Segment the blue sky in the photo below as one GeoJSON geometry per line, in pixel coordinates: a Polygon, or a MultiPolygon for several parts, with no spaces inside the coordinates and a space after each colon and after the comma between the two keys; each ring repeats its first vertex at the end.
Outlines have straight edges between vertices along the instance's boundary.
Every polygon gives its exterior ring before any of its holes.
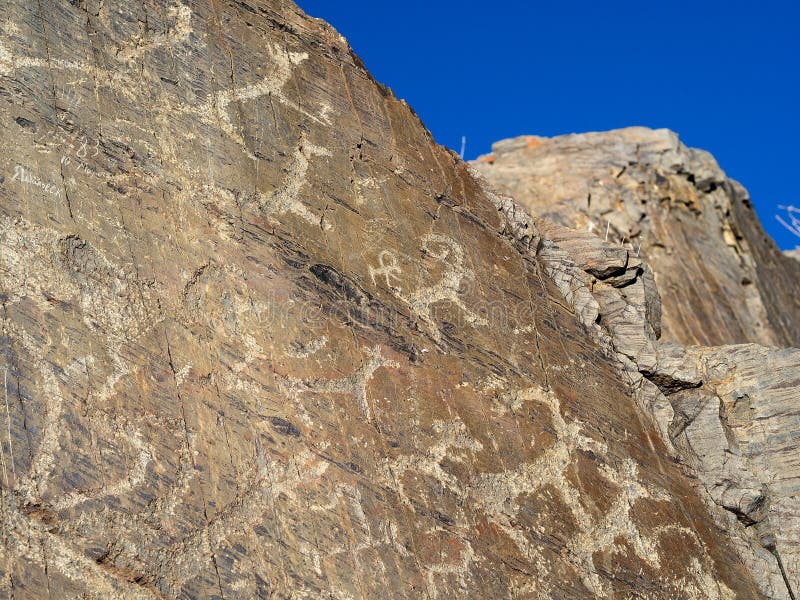
{"type": "Polygon", "coordinates": [[[356,0],[298,0],[306,13],[327,20],[344,35],[375,76],[412,105],[439,143],[460,151],[461,135],[467,136],[466,158],[489,152],[492,141],[523,134],[554,135],[638,125],[673,128],[687,145],[712,151],[727,174],[747,186],[765,228],[784,249],[800,245],[800,238],[782,227],[776,218],[779,204],[800,207],[799,164],[800,152],[800,3],[781,2],[697,1],[647,2],[530,1],[482,2],[443,0],[391,2],[356,0]]]}

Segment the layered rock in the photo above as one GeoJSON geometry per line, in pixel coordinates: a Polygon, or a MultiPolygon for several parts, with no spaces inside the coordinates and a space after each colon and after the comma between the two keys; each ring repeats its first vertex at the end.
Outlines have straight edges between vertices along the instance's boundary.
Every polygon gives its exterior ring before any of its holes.
{"type": "Polygon", "coordinates": [[[796,597],[800,589],[800,422],[799,400],[800,349],[779,350],[750,345],[715,348],[664,348],[662,361],[675,381],[682,381],[692,387],[668,395],[675,412],[670,431],[671,439],[693,469],[700,474],[713,501],[730,513],[739,522],[728,527],[739,539],[752,568],[762,575],[764,592],[771,597],[796,597]],[[699,389],[693,389],[697,381],[703,383],[699,389]]]}
{"type": "Polygon", "coordinates": [[[8,5],[0,46],[0,282],[3,395],[1,587],[12,597],[548,597],[753,598],[760,588],[683,468],[672,459],[662,427],[671,405],[641,371],[657,367],[658,299],[646,267],[629,256],[546,222],[536,223],[512,202],[485,190],[453,153],[436,146],[409,107],[373,81],[339,34],[283,1],[31,4],[15,0],[8,5]]]}
{"type": "Polygon", "coordinates": [[[687,347],[657,340],[660,299],[647,266],[618,247],[584,232],[573,231],[539,218],[531,221],[544,232],[537,255],[590,335],[616,357],[644,413],[651,415],[670,451],[698,478],[698,493],[707,503],[720,526],[734,542],[744,562],[756,577],[761,593],[768,598],[796,599],[800,572],[797,541],[800,537],[800,410],[800,349],[781,350],[754,345],[707,347],[687,347]]]}
{"type": "MultiPolygon", "coordinates": [[[[768,242],[754,214],[744,219],[750,208],[739,185],[725,179],[708,154],[684,148],[670,132],[635,129],[551,139],[524,137],[495,144],[495,153],[472,164],[494,186],[513,193],[537,213],[584,230],[580,232],[537,218],[537,226],[548,235],[555,254],[562,294],[592,335],[616,353],[636,389],[641,408],[653,416],[666,443],[698,478],[698,490],[757,578],[761,592],[769,598],[796,598],[800,587],[798,553],[800,498],[797,491],[800,478],[800,351],[770,348],[753,344],[710,347],[686,346],[660,341],[659,315],[663,308],[665,337],[691,343],[699,341],[698,331],[719,343],[753,339],[770,344],[790,344],[797,321],[795,314],[798,278],[796,265],[768,242]],[[695,305],[684,291],[703,288],[726,292],[695,305]],[[680,247],[665,245],[663,239],[690,240],[680,247]],[[726,232],[746,232],[732,237],[736,244],[725,246],[726,232]],[[740,301],[739,313],[729,311],[731,297],[740,301]],[[751,283],[737,289],[734,279],[741,276],[751,283]],[[652,280],[651,265],[661,290],[660,299],[652,280]],[[620,227],[633,242],[621,243],[620,227]],[[675,284],[683,278],[683,291],[675,295],[675,284]],[[603,230],[595,222],[601,215],[607,224],[603,230]],[[688,210],[675,203],[682,198],[688,210]]],[[[553,265],[553,250],[543,261],[553,265]]]]}
{"type": "Polygon", "coordinates": [[[473,164],[492,185],[533,212],[567,226],[591,232],[605,240],[627,248],[650,265],[663,297],[663,338],[686,344],[714,345],[752,342],[770,346],[800,346],[800,296],[797,292],[800,275],[800,265],[782,254],[762,229],[745,189],[725,175],[708,152],[685,147],[671,131],[636,128],[549,138],[526,136],[495,143],[492,154],[482,157],[473,164]]]}

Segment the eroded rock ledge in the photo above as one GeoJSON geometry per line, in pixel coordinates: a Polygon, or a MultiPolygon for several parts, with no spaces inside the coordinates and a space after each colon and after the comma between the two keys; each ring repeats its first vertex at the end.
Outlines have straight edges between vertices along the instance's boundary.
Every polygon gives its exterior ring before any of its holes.
{"type": "Polygon", "coordinates": [[[746,190],[737,182],[728,178],[708,152],[685,147],[672,131],[635,127],[613,131],[552,137],[524,136],[495,143],[494,152],[475,161],[474,166],[497,190],[509,195],[527,209],[554,222],[593,233],[615,245],[630,249],[651,266],[663,298],[664,338],[686,344],[716,345],[749,342],[781,347],[800,347],[800,296],[797,292],[800,264],[781,253],[761,227],[746,190]]]}

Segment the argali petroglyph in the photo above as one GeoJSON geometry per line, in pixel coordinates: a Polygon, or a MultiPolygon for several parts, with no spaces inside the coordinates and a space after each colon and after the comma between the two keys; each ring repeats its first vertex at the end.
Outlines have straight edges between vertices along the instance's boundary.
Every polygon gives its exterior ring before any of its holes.
{"type": "Polygon", "coordinates": [[[323,105],[318,115],[310,113],[296,102],[288,98],[284,92],[284,87],[291,78],[295,67],[308,59],[309,55],[305,52],[291,52],[272,45],[267,45],[266,48],[272,62],[273,72],[257,82],[219,91],[211,95],[202,107],[184,106],[182,110],[190,114],[197,115],[205,122],[213,126],[217,125],[229,136],[237,142],[251,159],[258,160],[257,156],[249,150],[240,126],[236,125],[230,115],[230,105],[254,100],[266,96],[271,100],[276,100],[316,122],[323,125],[329,125],[330,119],[328,115],[331,108],[323,105]]]}
{"type": "Polygon", "coordinates": [[[591,452],[603,456],[607,454],[606,444],[583,435],[584,425],[579,421],[566,421],[562,415],[558,397],[537,387],[515,392],[515,397],[526,402],[534,401],[544,405],[548,410],[556,441],[535,462],[523,464],[513,471],[480,475],[469,484],[469,496],[485,508],[493,520],[515,540],[522,552],[535,556],[540,553],[525,536],[514,535],[512,522],[519,510],[518,499],[522,494],[529,494],[548,486],[558,491],[578,528],[578,533],[566,543],[570,554],[578,564],[584,585],[595,594],[606,597],[611,592],[607,581],[601,578],[594,565],[594,554],[599,551],[614,552],[619,538],[625,539],[639,559],[656,568],[660,566],[657,540],[641,532],[635,523],[630,512],[638,499],[664,500],[670,497],[664,490],[640,483],[637,465],[630,459],[624,460],[621,469],[605,463],[598,468],[602,476],[620,490],[615,499],[598,523],[580,502],[581,490],[576,488],[567,473],[579,451],[591,452]]]}
{"type": "Polygon", "coordinates": [[[286,378],[286,382],[293,395],[306,391],[318,393],[330,393],[351,395],[357,402],[365,420],[371,421],[372,415],[367,395],[367,386],[377,370],[383,368],[399,368],[399,363],[384,357],[380,346],[366,349],[366,358],[352,374],[338,379],[326,379],[318,378],[308,379],[286,378]]]}
{"type": "MultiPolygon", "coordinates": [[[[464,482],[446,468],[446,463],[468,461],[484,449],[483,444],[472,437],[464,423],[457,419],[449,422],[435,421],[432,426],[434,437],[432,443],[412,454],[403,455],[385,463],[383,470],[387,485],[395,490],[406,507],[412,504],[405,491],[404,479],[408,473],[422,474],[435,480],[462,502],[485,514],[487,518],[510,538],[539,574],[548,573],[548,563],[541,549],[517,522],[523,496],[526,500],[539,491],[555,490],[569,512],[578,531],[566,541],[565,550],[580,572],[585,586],[594,594],[605,597],[611,592],[608,582],[595,567],[594,556],[599,552],[623,552],[628,545],[639,560],[657,569],[660,565],[659,547],[660,531],[645,534],[637,526],[632,513],[637,502],[643,500],[662,501],[670,497],[663,489],[640,482],[637,464],[628,458],[618,466],[602,464],[598,467],[599,474],[618,490],[610,507],[598,517],[581,503],[582,492],[568,475],[579,452],[608,456],[606,444],[587,436],[580,421],[566,419],[562,417],[560,403],[554,394],[535,387],[505,393],[503,397],[517,408],[523,403],[534,402],[543,405],[550,418],[549,428],[555,439],[536,460],[506,471],[479,474],[464,482]],[[626,546],[619,545],[619,539],[625,540],[626,546]]],[[[726,597],[703,584],[714,568],[707,554],[699,574],[689,573],[698,589],[705,590],[711,598],[726,597]]],[[[543,580],[536,584],[536,593],[547,595],[547,582],[543,580]]],[[[675,524],[675,530],[682,534],[693,535],[689,528],[675,524]]],[[[546,521],[535,526],[539,535],[546,535],[546,521]]]]}
{"type": "Polygon", "coordinates": [[[475,276],[465,265],[465,256],[463,248],[452,239],[440,234],[428,234],[422,238],[422,252],[444,265],[440,280],[435,284],[421,288],[408,294],[395,290],[395,295],[408,302],[413,310],[431,328],[431,333],[437,341],[441,339],[441,333],[435,323],[432,311],[432,305],[442,301],[448,301],[459,307],[463,312],[467,322],[474,325],[487,326],[489,322],[484,318],[476,314],[467,307],[459,295],[459,289],[463,281],[471,279],[475,276]]]}
{"type": "Polygon", "coordinates": [[[301,192],[304,186],[311,159],[320,156],[324,157],[331,156],[331,152],[326,148],[315,145],[302,138],[299,143],[286,170],[286,175],[277,188],[270,196],[259,194],[258,199],[262,211],[269,215],[292,214],[315,226],[328,230],[332,228],[331,224],[323,220],[322,216],[318,215],[311,211],[301,199],[301,192]]]}

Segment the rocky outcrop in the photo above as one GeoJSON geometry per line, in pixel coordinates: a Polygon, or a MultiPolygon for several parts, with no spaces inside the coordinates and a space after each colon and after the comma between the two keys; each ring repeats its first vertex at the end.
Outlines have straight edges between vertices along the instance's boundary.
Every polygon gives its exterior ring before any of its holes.
{"type": "Polygon", "coordinates": [[[714,345],[752,342],[770,346],[800,346],[800,296],[797,292],[800,265],[784,256],[762,230],[745,188],[726,177],[709,153],[685,147],[673,132],[636,127],[616,131],[545,138],[530,135],[495,143],[492,154],[479,158],[473,165],[493,186],[537,214],[570,227],[592,232],[601,238],[628,249],[651,266],[663,299],[663,338],[686,344],[714,345]]]}
{"type": "MultiPolygon", "coordinates": [[[[510,199],[487,190],[454,154],[436,145],[409,107],[372,79],[338,33],[284,1],[41,3],[14,1],[8,4],[0,44],[0,319],[0,358],[4,389],[0,418],[1,496],[0,586],[9,597],[119,598],[390,597],[541,597],[756,598],[766,586],[716,513],[688,466],[677,463],[669,436],[687,366],[677,354],[669,374],[659,366],[660,301],[649,268],[625,249],[528,215],[510,199]]],[[[766,533],[774,513],[745,506],[766,533]]],[[[791,542],[776,535],[774,546],[788,562],[791,542]]],[[[704,370],[692,384],[722,390],[704,370]]],[[[766,476],[742,455],[755,480],[766,476]]]]}
{"type": "Polygon", "coordinates": [[[703,381],[702,388],[677,391],[668,397],[676,413],[670,427],[670,437],[685,459],[700,476],[713,501],[738,520],[728,528],[742,541],[741,546],[754,571],[763,575],[764,592],[771,597],[797,597],[800,592],[800,471],[800,402],[798,374],[800,370],[800,349],[779,350],[750,345],[715,348],[668,349],[664,354],[678,360],[672,376],[687,382],[703,381]]]}
{"type": "MultiPolygon", "coordinates": [[[[800,585],[797,541],[800,537],[798,485],[800,478],[800,379],[800,351],[770,348],[753,344],[710,347],[688,346],[660,340],[659,317],[663,299],[664,325],[669,337],[692,341],[697,317],[688,313],[683,298],[676,300],[669,285],[659,295],[639,245],[605,241],[605,231],[589,226],[582,232],[539,219],[535,221],[555,249],[562,294],[592,335],[615,354],[624,365],[643,410],[652,415],[665,441],[682,463],[698,476],[698,490],[757,578],[761,592],[768,598],[796,599],[800,585]]],[[[641,201],[621,183],[602,182],[597,170],[619,161],[631,136],[641,141],[636,152],[646,160],[629,162],[639,181],[659,181],[665,188],[664,166],[641,148],[659,141],[676,140],[673,134],[636,129],[549,140],[521,138],[495,144],[496,154],[472,165],[494,183],[527,199],[535,198],[549,218],[581,227],[595,203],[594,190],[591,205],[572,211],[580,185],[603,189],[599,211],[611,232],[614,223],[629,217],[632,205],[647,207],[652,198],[639,189],[641,201]],[[567,160],[576,165],[575,171],[566,171],[567,160]]],[[[792,311],[791,285],[798,285],[793,265],[765,242],[756,253],[739,255],[739,270],[750,264],[748,273],[765,274],[776,265],[787,269],[770,294],[759,294],[756,302],[742,303],[742,315],[731,321],[719,307],[728,298],[709,298],[705,314],[711,319],[710,334],[720,336],[750,326],[751,336],[765,335],[765,341],[782,340],[780,323],[797,324],[782,317],[792,311]],[[778,312],[774,327],[758,330],[752,307],[778,312]]],[[[642,216],[636,236],[647,240],[654,229],[674,235],[708,222],[705,214],[726,197],[702,182],[706,191],[694,216],[659,212],[642,216]]],[[[688,247],[671,259],[656,251],[649,259],[661,284],[676,278],[675,269],[688,278],[687,269],[701,259],[722,265],[730,256],[721,244],[715,254],[699,254],[698,248],[688,247]]],[[[671,157],[667,164],[696,165],[677,169],[675,177],[690,175],[693,182],[714,179],[697,165],[713,163],[704,155],[677,145],[674,149],[685,157],[671,157]]],[[[695,286],[718,286],[726,271],[703,271],[690,282],[695,286]]],[[[758,222],[745,224],[755,241],[763,235],[758,222]]],[[[544,264],[552,264],[553,252],[542,254],[544,264]]],[[[735,185],[715,177],[721,187],[735,185]]],[[[709,244],[715,229],[700,244],[709,244]]],[[[625,169],[614,180],[624,179],[625,169]]]]}
{"type": "Polygon", "coordinates": [[[625,258],[618,247],[589,234],[570,230],[541,219],[530,220],[548,237],[539,239],[538,257],[587,331],[603,347],[616,356],[643,412],[650,415],[671,452],[698,477],[698,494],[705,499],[717,522],[735,543],[743,561],[756,576],[761,593],[768,598],[795,599],[798,591],[798,540],[800,536],[798,484],[800,480],[800,379],[800,349],[781,350],[754,345],[686,348],[675,343],[657,341],[660,300],[648,268],[631,255],[625,258]]]}

